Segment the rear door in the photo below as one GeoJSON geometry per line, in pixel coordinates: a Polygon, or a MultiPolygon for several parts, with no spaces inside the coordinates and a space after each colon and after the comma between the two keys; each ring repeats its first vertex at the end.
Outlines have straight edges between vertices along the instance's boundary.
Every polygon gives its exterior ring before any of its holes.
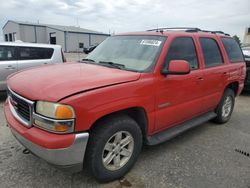
{"type": "Polygon", "coordinates": [[[54,50],[53,48],[49,48],[31,47],[18,47],[18,70],[19,70],[25,69],[31,67],[44,65],[53,63],[50,61],[52,61],[51,59],[54,52],[54,50]]]}
{"type": "Polygon", "coordinates": [[[17,65],[16,48],[13,46],[0,46],[0,91],[5,90],[6,90],[6,78],[11,74],[17,71],[17,65]]]}
{"type": "Polygon", "coordinates": [[[217,106],[222,96],[227,76],[228,72],[227,71],[225,60],[223,57],[219,44],[218,39],[215,37],[199,37],[198,39],[201,50],[202,59],[203,65],[204,66],[202,70],[204,77],[203,75],[202,85],[201,83],[203,99],[202,104],[202,109],[204,112],[212,110],[217,106]]]}
{"type": "Polygon", "coordinates": [[[157,82],[158,87],[156,93],[156,127],[157,131],[168,128],[191,118],[200,114],[201,110],[201,99],[202,97],[200,84],[202,77],[202,73],[201,73],[197,55],[194,41],[192,37],[177,37],[172,40],[166,57],[164,67],[167,68],[170,61],[173,60],[185,60],[190,63],[191,71],[189,74],[183,75],[173,75],[161,76],[157,82]]]}

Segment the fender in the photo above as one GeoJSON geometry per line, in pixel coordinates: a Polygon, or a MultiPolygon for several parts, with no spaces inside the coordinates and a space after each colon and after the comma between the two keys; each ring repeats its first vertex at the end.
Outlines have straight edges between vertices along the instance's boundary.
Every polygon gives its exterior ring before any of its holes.
{"type": "Polygon", "coordinates": [[[132,108],[141,108],[145,111],[148,123],[147,128],[147,133],[149,134],[153,132],[154,130],[154,122],[155,112],[151,105],[146,103],[147,100],[148,102],[148,97],[135,97],[131,98],[128,98],[117,101],[111,102],[113,103],[105,104],[101,105],[88,111],[86,115],[88,117],[93,117],[86,123],[87,125],[87,129],[90,129],[93,124],[98,120],[103,117],[113,113],[118,112],[132,108]],[[145,101],[145,103],[143,102],[141,101],[145,101]]]}
{"type": "Polygon", "coordinates": [[[132,97],[115,100],[111,101],[107,103],[104,103],[94,107],[90,108],[86,105],[85,100],[80,103],[82,104],[77,104],[79,108],[75,109],[76,117],[77,117],[75,131],[85,131],[89,130],[96,121],[101,118],[110,114],[121,111],[131,108],[138,107],[144,109],[145,112],[147,117],[148,123],[148,129],[147,131],[150,135],[154,130],[154,105],[149,101],[152,101],[152,97],[148,96],[144,96],[142,97],[132,97]]]}

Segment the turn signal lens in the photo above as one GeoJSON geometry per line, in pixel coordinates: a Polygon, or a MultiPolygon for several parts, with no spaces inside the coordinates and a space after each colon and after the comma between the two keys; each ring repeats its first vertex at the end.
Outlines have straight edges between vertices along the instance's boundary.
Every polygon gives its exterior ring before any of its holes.
{"type": "Polygon", "coordinates": [[[55,112],[55,118],[58,119],[67,119],[74,118],[74,114],[72,108],[68,106],[62,105],[58,105],[55,112]]]}
{"type": "Polygon", "coordinates": [[[69,127],[66,125],[61,125],[59,124],[54,126],[54,130],[57,132],[67,132],[69,127]]]}

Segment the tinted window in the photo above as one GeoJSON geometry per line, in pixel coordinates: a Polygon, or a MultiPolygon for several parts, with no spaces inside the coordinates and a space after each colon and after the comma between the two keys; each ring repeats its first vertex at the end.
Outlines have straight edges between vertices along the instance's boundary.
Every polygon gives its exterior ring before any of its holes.
{"type": "Polygon", "coordinates": [[[189,61],[190,66],[192,69],[196,69],[198,68],[198,64],[196,52],[194,43],[192,38],[188,37],[175,38],[171,45],[167,55],[165,63],[165,67],[168,67],[169,62],[172,60],[186,60],[188,63],[189,61]]]}
{"type": "Polygon", "coordinates": [[[15,57],[15,47],[7,46],[0,46],[0,61],[8,61],[17,59],[15,57]]]}
{"type": "Polygon", "coordinates": [[[19,47],[19,58],[20,60],[24,60],[41,59],[50,59],[52,57],[54,50],[53,48],[45,48],[29,47],[19,47]]]}
{"type": "Polygon", "coordinates": [[[216,41],[214,39],[210,38],[200,38],[200,41],[204,58],[206,68],[207,67],[218,65],[223,63],[223,61],[220,50],[218,46],[216,41]]]}
{"type": "Polygon", "coordinates": [[[231,62],[235,62],[244,61],[242,53],[238,43],[233,39],[231,38],[222,38],[222,41],[225,48],[228,56],[231,62]]]}

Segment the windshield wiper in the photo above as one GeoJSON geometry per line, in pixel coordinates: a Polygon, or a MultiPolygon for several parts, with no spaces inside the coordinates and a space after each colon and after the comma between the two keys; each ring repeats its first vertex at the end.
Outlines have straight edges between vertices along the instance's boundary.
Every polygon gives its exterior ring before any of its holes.
{"type": "Polygon", "coordinates": [[[124,69],[125,67],[125,65],[116,63],[109,61],[99,61],[99,63],[103,64],[116,68],[120,69],[124,69]]]}
{"type": "Polygon", "coordinates": [[[96,62],[92,59],[85,58],[80,61],[83,61],[94,62],[94,63],[96,62]]]}

